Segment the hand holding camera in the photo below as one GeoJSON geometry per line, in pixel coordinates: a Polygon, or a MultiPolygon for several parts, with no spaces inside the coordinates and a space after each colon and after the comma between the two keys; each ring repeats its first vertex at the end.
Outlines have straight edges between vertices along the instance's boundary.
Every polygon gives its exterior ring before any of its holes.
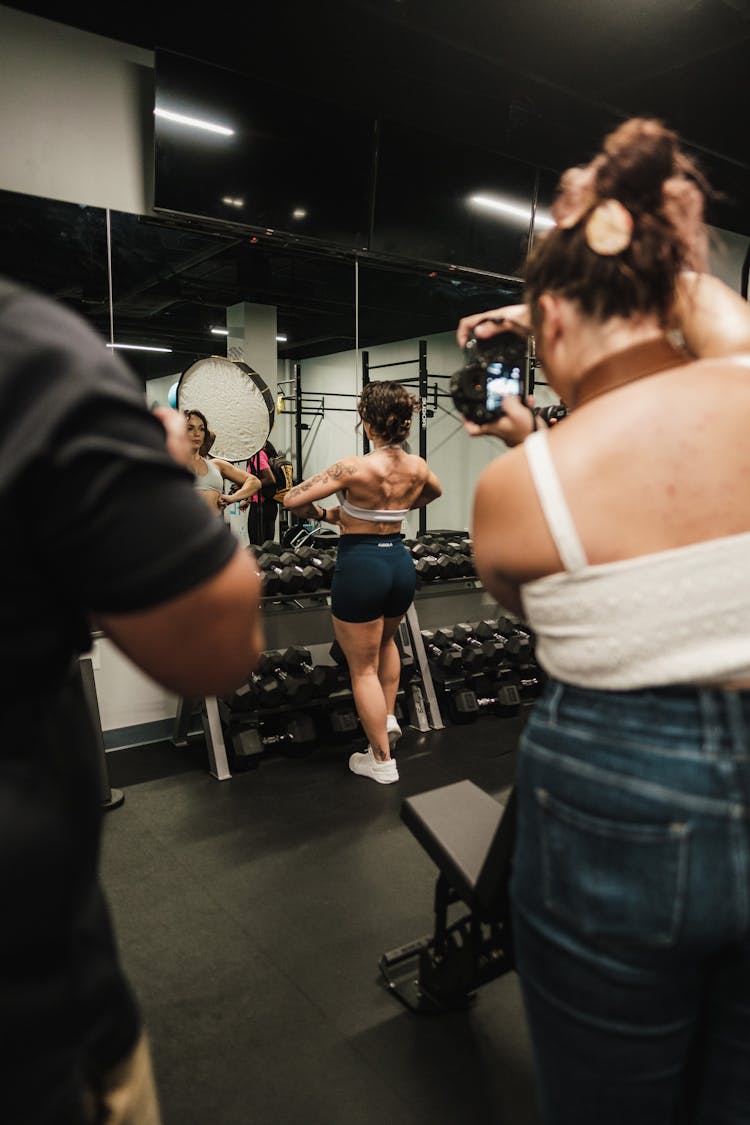
{"type": "Polygon", "coordinates": [[[467,420],[481,426],[495,421],[504,414],[504,401],[510,397],[525,399],[526,393],[527,339],[514,331],[504,330],[484,341],[472,333],[468,337],[464,352],[467,362],[451,379],[450,392],[457,408],[467,420]]]}
{"type": "Polygon", "coordinates": [[[472,335],[484,341],[503,331],[512,331],[523,337],[528,337],[531,333],[530,313],[527,304],[518,304],[492,310],[462,318],[459,322],[456,337],[460,347],[464,349],[472,335]]]}
{"type": "Polygon", "coordinates": [[[451,378],[450,391],[457,409],[463,414],[465,430],[472,436],[488,434],[498,437],[511,447],[520,444],[540,423],[551,427],[568,413],[563,404],[537,408],[528,390],[525,374],[528,368],[527,344],[530,333],[529,311],[526,305],[516,305],[464,318],[458,323],[457,340],[464,348],[467,363],[451,378]]]}

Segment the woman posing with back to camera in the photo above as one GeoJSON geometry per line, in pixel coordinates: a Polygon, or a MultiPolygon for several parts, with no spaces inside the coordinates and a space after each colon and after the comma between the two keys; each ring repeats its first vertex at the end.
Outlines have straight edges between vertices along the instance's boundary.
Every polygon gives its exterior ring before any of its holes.
{"type": "Polygon", "coordinates": [[[384,784],[397,781],[399,774],[391,750],[401,733],[394,711],[401,670],[400,656],[394,638],[398,627],[413,599],[416,581],[413,559],[402,543],[401,524],[409,511],[425,506],[443,493],[439,481],[423,459],[403,450],[418,403],[403,386],[392,382],[375,382],[365,386],[358,404],[360,419],[373,449],[368,455],[347,458],[292,488],[284,498],[284,505],[299,515],[336,523],[341,530],[331,594],[334,633],[348,661],[356,709],[370,745],[365,752],[352,754],[349,763],[351,771],[384,784]],[[337,493],[339,505],[326,511],[315,502],[337,493]]]}
{"type": "Polygon", "coordinates": [[[555,211],[557,225],[534,250],[527,265],[527,300],[536,346],[548,380],[572,411],[562,424],[533,434],[483,472],[474,499],[474,549],[479,575],[501,604],[522,613],[537,633],[537,656],[550,678],[523,734],[519,764],[519,822],[512,884],[515,948],[536,1059],[545,1125],[668,1125],[681,1105],[687,1120],[722,1125],[750,1123],[750,601],[746,587],[750,564],[749,446],[750,354],[720,355],[732,345],[750,347],[747,308],[711,279],[684,273],[704,268],[703,181],[672,133],[656,121],[632,120],[614,131],[590,166],[565,173],[555,211]],[[685,339],[696,338],[704,359],[691,358],[667,333],[677,307],[685,339]],[[731,345],[705,319],[715,296],[731,345]]]}

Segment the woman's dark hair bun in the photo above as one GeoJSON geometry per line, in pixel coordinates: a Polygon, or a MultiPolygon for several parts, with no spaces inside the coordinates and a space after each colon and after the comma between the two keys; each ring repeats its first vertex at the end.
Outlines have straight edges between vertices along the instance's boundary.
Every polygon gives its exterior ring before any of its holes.
{"type": "Polygon", "coordinates": [[[397,444],[403,442],[408,436],[414,412],[419,408],[419,402],[403,385],[390,381],[369,382],[363,389],[358,404],[358,410],[361,420],[369,425],[373,431],[389,443],[397,444]]]}
{"type": "Polygon", "coordinates": [[[602,198],[615,197],[629,209],[646,209],[659,199],[663,183],[675,172],[675,155],[679,148],[677,136],[658,121],[636,118],[627,121],[606,138],[602,152],[595,162],[595,183],[598,195],[602,198]]]}
{"type": "Polygon", "coordinates": [[[678,275],[686,269],[700,272],[706,268],[708,245],[703,213],[709,187],[697,165],[681,149],[678,135],[658,120],[634,118],[620,125],[604,139],[601,151],[586,167],[570,169],[561,178],[559,195],[552,210],[557,226],[537,242],[526,264],[527,297],[533,305],[543,291],[554,291],[578,302],[583,312],[598,319],[653,313],[666,325],[672,304],[678,275]],[[602,243],[595,226],[599,208],[609,206],[612,199],[625,208],[624,240],[612,250],[602,243]]]}
{"type": "Polygon", "coordinates": [[[605,138],[601,154],[593,162],[596,193],[601,198],[614,197],[635,213],[661,207],[664,186],[672,177],[681,177],[692,181],[704,196],[710,189],[698,166],[681,150],[679,136],[657,119],[634,118],[625,122],[605,138]]]}

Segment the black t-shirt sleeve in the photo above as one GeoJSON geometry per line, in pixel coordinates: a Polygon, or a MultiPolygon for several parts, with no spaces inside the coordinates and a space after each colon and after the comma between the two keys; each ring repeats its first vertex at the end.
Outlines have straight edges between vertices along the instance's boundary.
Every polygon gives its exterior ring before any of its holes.
{"type": "Polygon", "coordinates": [[[38,573],[46,592],[84,610],[115,613],[146,609],[187,591],[221,571],[238,546],[225,524],[195,495],[191,475],[168,456],[162,424],[146,409],[144,394],[131,374],[86,325],[46,299],[25,294],[3,302],[0,312],[0,338],[4,344],[0,365],[0,412],[7,428],[0,439],[0,504],[17,524],[25,558],[18,563],[38,573]]]}

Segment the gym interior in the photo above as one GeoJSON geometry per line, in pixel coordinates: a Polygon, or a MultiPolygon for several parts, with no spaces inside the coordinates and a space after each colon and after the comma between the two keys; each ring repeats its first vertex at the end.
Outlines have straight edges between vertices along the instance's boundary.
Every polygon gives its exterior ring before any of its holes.
{"type": "MultiPolygon", "coordinates": [[[[396,10],[381,18],[366,4],[327,5],[314,32],[305,13],[278,47],[283,17],[263,13],[250,55],[198,27],[171,28],[165,16],[99,23],[75,4],[0,7],[5,63],[0,79],[4,164],[0,185],[3,273],[62,300],[85,317],[141,378],[148,404],[212,407],[194,391],[205,371],[255,376],[245,404],[251,427],[291,460],[295,482],[369,446],[356,418],[357,394],[372,379],[403,380],[421,400],[410,443],[444,482],[443,498],[410,516],[404,529],[418,576],[417,597],[398,635],[401,655],[399,785],[365,785],[346,770],[348,755],[365,744],[331,626],[329,590],[337,537],[280,512],[273,539],[250,544],[246,514],[231,506],[226,517],[263,572],[266,650],[257,673],[228,698],[178,699],[144,676],[99,632],[80,664],[101,744],[102,803],[107,809],[102,869],[123,960],[145,1013],[165,1123],[374,1124],[537,1123],[532,1063],[512,954],[506,896],[517,740],[544,681],[530,630],[485,594],[473,570],[470,534],[472,489],[483,468],[504,451],[497,441],[468,439],[449,395],[450,377],[464,362],[454,334],[461,317],[521,300],[524,257],[548,222],[559,170],[589,152],[606,122],[645,110],[672,115],[725,191],[713,213],[712,271],[747,296],[750,168],[730,137],[712,136],[708,110],[684,122],[659,86],[634,81],[606,99],[531,73],[532,26],[510,27],[505,50],[515,43],[515,86],[479,45],[449,47],[441,3],[420,19],[396,10]],[[220,133],[195,142],[168,115],[177,105],[197,115],[256,107],[284,159],[267,142],[264,190],[253,198],[244,162],[226,155],[220,133]],[[368,81],[379,54],[394,66],[394,82],[368,81]],[[334,50],[324,26],[341,14],[340,39],[334,50]],[[326,175],[308,174],[317,153],[326,175]],[[447,93],[435,77],[452,74],[447,93]]],[[[732,74],[750,33],[742,5],[724,5],[712,39],[693,4],[674,52],[692,39],[732,74]]],[[[558,403],[532,353],[524,376],[540,407],[558,403]]],[[[674,61],[656,23],[661,75],[674,61]]],[[[631,46],[625,36],[616,63],[625,74],[631,46]]],[[[227,421],[216,446],[234,439],[227,421]]],[[[242,465],[256,447],[230,457],[242,465]]],[[[28,517],[44,520],[43,502],[28,517]]]]}

